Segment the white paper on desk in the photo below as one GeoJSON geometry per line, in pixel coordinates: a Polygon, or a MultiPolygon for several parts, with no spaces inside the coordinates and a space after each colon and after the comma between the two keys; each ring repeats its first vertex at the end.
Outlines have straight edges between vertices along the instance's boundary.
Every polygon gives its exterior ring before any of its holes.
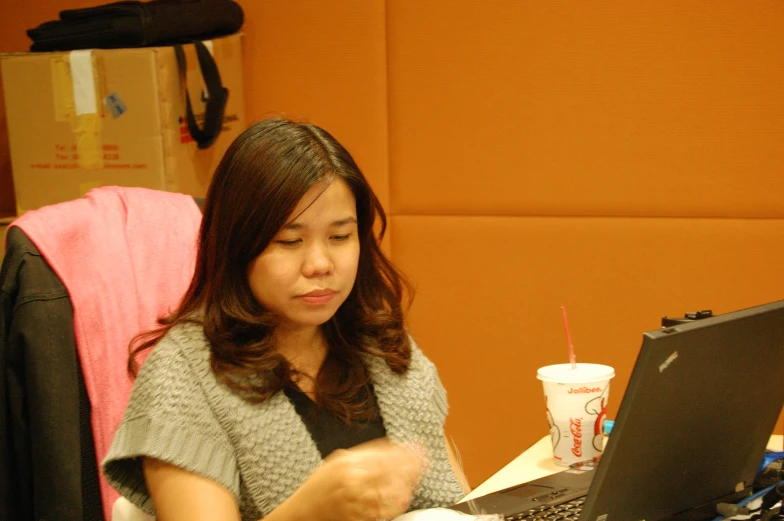
{"type": "Polygon", "coordinates": [[[431,508],[412,511],[395,518],[391,521],[498,521],[504,518],[499,515],[472,515],[457,511],[445,508],[431,508]]]}

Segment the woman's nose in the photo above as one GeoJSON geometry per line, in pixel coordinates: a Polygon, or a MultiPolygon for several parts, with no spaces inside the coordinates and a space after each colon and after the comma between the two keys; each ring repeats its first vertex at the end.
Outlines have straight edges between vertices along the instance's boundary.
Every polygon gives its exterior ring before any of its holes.
{"type": "Polygon", "coordinates": [[[310,277],[324,275],[330,273],[334,267],[330,253],[327,247],[320,245],[315,245],[307,251],[307,256],[303,265],[303,275],[310,277]]]}

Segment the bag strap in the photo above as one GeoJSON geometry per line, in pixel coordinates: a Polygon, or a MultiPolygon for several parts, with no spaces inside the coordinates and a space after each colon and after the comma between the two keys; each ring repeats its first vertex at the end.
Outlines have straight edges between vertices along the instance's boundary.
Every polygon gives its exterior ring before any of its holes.
{"type": "Polygon", "coordinates": [[[202,41],[192,41],[196,51],[202,76],[206,85],[207,93],[205,116],[203,126],[199,127],[195,119],[187,87],[186,76],[187,66],[185,54],[181,43],[174,46],[181,78],[181,83],[185,93],[187,123],[190,134],[197,143],[200,150],[210,147],[216,140],[221,130],[229,91],[222,84],[219,72],[213,57],[202,41]]]}

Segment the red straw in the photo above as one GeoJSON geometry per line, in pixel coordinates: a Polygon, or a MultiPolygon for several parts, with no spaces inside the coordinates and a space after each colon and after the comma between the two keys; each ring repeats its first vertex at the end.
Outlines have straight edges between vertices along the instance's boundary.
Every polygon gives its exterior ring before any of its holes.
{"type": "Polygon", "coordinates": [[[563,323],[565,331],[567,341],[569,353],[569,359],[572,366],[572,369],[576,369],[576,357],[571,337],[567,319],[566,311],[564,306],[561,306],[561,310],[563,323]]]}

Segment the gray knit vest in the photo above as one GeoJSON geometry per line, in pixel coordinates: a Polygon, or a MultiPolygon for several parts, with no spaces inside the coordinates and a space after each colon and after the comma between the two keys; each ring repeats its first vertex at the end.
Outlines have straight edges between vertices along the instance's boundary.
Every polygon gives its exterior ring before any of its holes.
{"type": "MultiPolygon", "coordinates": [[[[189,371],[198,383],[211,414],[225,434],[236,462],[235,478],[225,485],[239,498],[243,520],[249,520],[258,515],[265,516],[298,489],[322,460],[318,449],[301,418],[283,392],[278,392],[262,404],[249,404],[217,380],[209,364],[209,344],[200,325],[186,324],[172,329],[150,356],[160,349],[174,352],[187,363],[189,371]]],[[[410,368],[404,375],[396,375],[381,358],[368,355],[363,358],[370,373],[385,428],[390,439],[402,442],[417,442],[424,445],[430,458],[430,466],[415,495],[411,509],[440,507],[452,504],[461,498],[463,493],[450,464],[445,443],[443,427],[447,411],[446,396],[434,366],[417,347],[413,346],[410,368]]],[[[134,407],[134,418],[125,418],[108,457],[104,469],[112,484],[133,502],[150,512],[151,504],[142,484],[127,483],[131,474],[140,470],[124,468],[128,465],[138,465],[138,460],[130,457],[141,450],[135,446],[139,406],[138,402],[134,407]],[[124,489],[123,481],[135,491],[124,489]]],[[[167,379],[177,376],[163,374],[141,375],[148,383],[144,384],[157,392],[166,392],[167,379]]],[[[151,372],[182,371],[175,362],[162,364],[159,359],[151,372]]],[[[161,458],[161,453],[151,455],[161,458]]]]}

